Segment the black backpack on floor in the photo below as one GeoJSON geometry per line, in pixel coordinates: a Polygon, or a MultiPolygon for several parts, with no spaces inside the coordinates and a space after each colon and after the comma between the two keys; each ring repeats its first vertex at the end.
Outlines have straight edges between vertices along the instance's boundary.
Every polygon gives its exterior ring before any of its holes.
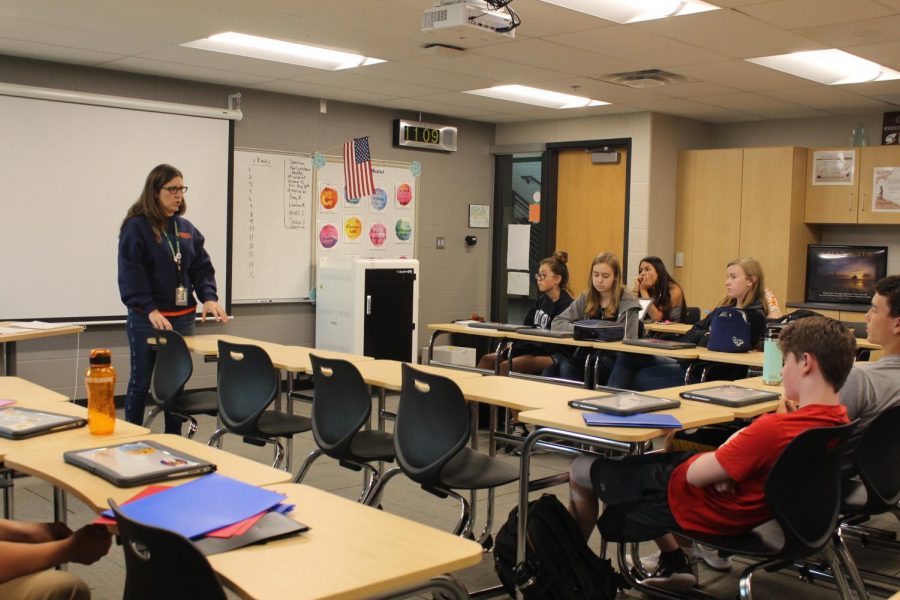
{"type": "Polygon", "coordinates": [[[525,600],[611,600],[616,597],[618,589],[627,587],[625,581],[613,568],[609,560],[601,559],[589,549],[575,522],[566,509],[554,495],[546,494],[528,504],[527,542],[525,563],[517,568],[515,564],[517,536],[518,507],[514,508],[497,534],[493,550],[496,571],[506,591],[514,598],[517,587],[522,590],[525,600]]]}

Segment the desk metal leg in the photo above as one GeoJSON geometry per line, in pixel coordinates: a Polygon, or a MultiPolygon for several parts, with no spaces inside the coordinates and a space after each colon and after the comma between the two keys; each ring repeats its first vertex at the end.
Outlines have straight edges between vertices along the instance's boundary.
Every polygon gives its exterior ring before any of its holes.
{"type": "Polygon", "coordinates": [[[67,499],[65,491],[55,485],[53,489],[54,513],[54,519],[56,522],[65,523],[67,522],[67,499]]]}
{"type": "MultiPolygon", "coordinates": [[[[287,378],[287,384],[285,394],[285,398],[287,414],[292,416],[294,411],[292,395],[294,390],[294,374],[290,371],[285,371],[287,378]]],[[[288,436],[286,444],[286,452],[285,469],[287,472],[291,472],[292,465],[293,443],[293,436],[288,436]]]]}
{"type": "Polygon", "coordinates": [[[17,376],[17,358],[16,341],[10,341],[3,344],[4,356],[4,374],[7,376],[17,376]]]}
{"type": "MultiPolygon", "coordinates": [[[[384,432],[386,423],[385,415],[386,405],[386,389],[383,387],[379,387],[378,390],[377,413],[377,428],[379,432],[384,432]]],[[[384,461],[378,461],[377,469],[379,479],[384,475],[384,461]]]]}
{"type": "Polygon", "coordinates": [[[3,482],[3,489],[4,507],[3,512],[4,518],[10,520],[14,518],[14,470],[3,467],[0,467],[0,472],[2,472],[3,482]]]}
{"type": "Polygon", "coordinates": [[[389,594],[375,597],[374,600],[384,600],[396,598],[406,598],[431,590],[435,591],[434,597],[447,598],[450,600],[468,600],[469,596],[465,588],[450,576],[445,575],[433,578],[426,582],[415,584],[393,592],[389,594]]]}
{"type": "MultiPolygon", "coordinates": [[[[479,410],[479,403],[473,401],[470,405],[472,430],[470,434],[471,440],[471,448],[476,451],[478,450],[479,410]]],[[[477,490],[470,490],[470,522],[474,525],[477,515],[477,490]]]]}

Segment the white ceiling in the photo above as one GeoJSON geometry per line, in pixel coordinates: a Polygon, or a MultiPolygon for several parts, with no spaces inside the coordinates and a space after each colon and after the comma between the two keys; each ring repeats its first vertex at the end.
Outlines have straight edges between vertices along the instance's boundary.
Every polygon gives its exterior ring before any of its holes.
{"type": "Polygon", "coordinates": [[[822,85],[745,62],[743,58],[835,47],[900,71],[900,0],[708,0],[723,10],[623,26],[534,0],[515,0],[511,5],[523,20],[514,40],[497,35],[483,41],[453,32],[421,33],[421,13],[436,3],[428,0],[0,0],[0,54],[19,56],[358,103],[491,122],[505,122],[652,110],[716,123],[819,116],[900,109],[900,81],[833,86],[822,85]],[[225,31],[232,31],[328,47],[384,59],[386,63],[332,72],[184,48],[180,44],[225,31]],[[612,105],[561,111],[469,95],[461,91],[514,82],[606,101],[612,105]],[[598,80],[609,73],[657,68],[690,77],[692,82],[638,90],[598,80]],[[426,44],[443,43],[466,48],[457,58],[422,51],[426,44]]]}

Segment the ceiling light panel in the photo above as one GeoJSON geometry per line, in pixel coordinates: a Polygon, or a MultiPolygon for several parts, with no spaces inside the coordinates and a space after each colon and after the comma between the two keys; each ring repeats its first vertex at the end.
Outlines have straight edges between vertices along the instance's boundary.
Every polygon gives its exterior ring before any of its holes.
{"type": "Polygon", "coordinates": [[[745,59],[749,62],[827,85],[838,85],[900,79],[900,72],[837,49],[827,49],[792,53],[788,54],[745,59]]]}
{"type": "Polygon", "coordinates": [[[556,109],[576,108],[607,105],[608,102],[593,100],[589,98],[560,93],[521,85],[505,85],[488,88],[468,91],[464,93],[556,109]]]}
{"type": "Polygon", "coordinates": [[[699,0],[541,0],[544,2],[623,24],[652,20],[716,10],[721,8],[699,0]]]}

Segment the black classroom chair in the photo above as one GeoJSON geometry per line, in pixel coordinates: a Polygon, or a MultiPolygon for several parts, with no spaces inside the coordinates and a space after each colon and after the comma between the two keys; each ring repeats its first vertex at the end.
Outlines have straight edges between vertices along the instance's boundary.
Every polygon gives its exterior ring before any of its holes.
{"type": "MultiPolygon", "coordinates": [[[[772,468],[765,485],[765,497],[775,517],[744,534],[735,536],[723,536],[687,531],[673,532],[694,542],[713,547],[723,554],[746,556],[762,560],[745,569],[740,578],[740,599],[752,598],[751,577],[760,568],[771,571],[787,567],[797,561],[821,552],[832,569],[841,598],[851,599],[851,594],[832,540],[837,522],[841,499],[842,462],[846,444],[854,424],[835,427],[818,428],[805,431],[790,442],[772,468]]],[[[653,594],[677,598],[676,594],[643,585],[632,579],[632,573],[625,573],[626,577],[643,590],[652,590],[653,594]]],[[[620,564],[625,564],[626,544],[621,544],[619,550],[620,564]]]]}
{"type": "Polygon", "coordinates": [[[189,422],[188,439],[193,438],[197,430],[197,422],[194,416],[201,414],[215,416],[218,410],[216,392],[211,390],[184,391],[184,387],[192,375],[193,365],[189,351],[182,336],[177,331],[157,331],[156,336],[156,358],[150,386],[151,397],[155,405],[145,419],[143,426],[148,427],[161,412],[174,415],[189,422]]]}
{"type": "Polygon", "coordinates": [[[441,498],[452,497],[460,501],[462,509],[461,516],[454,530],[458,536],[471,536],[473,523],[468,501],[454,490],[489,489],[518,480],[519,476],[517,465],[505,463],[495,458],[471,449],[467,446],[470,438],[470,408],[458,386],[451,379],[417,370],[405,363],[403,367],[402,387],[394,430],[394,447],[399,468],[387,472],[380,480],[367,503],[371,505],[377,504],[385,485],[394,476],[401,471],[428,492],[441,498]]]}
{"type": "Polygon", "coordinates": [[[358,370],[352,363],[344,360],[323,358],[310,353],[315,394],[312,407],[312,432],[318,448],[310,453],[294,479],[294,483],[300,483],[315,460],[324,454],[338,461],[341,466],[357,471],[364,470],[368,473],[367,481],[357,501],[364,502],[379,478],[378,470],[369,463],[376,461],[393,462],[395,457],[392,434],[362,428],[370,422],[372,404],[369,389],[358,370]]]}
{"type": "Polygon", "coordinates": [[[226,595],[215,573],[204,555],[186,538],[176,533],[134,521],[123,515],[114,501],[109,498],[108,503],[114,513],[126,561],[126,576],[123,600],[155,600],[162,598],[169,600],[192,600],[200,598],[211,600],[226,600],[226,595]]]}
{"type": "Polygon", "coordinates": [[[288,438],[311,429],[311,420],[307,417],[266,409],[276,398],[279,392],[280,377],[267,353],[256,345],[236,344],[218,340],[219,369],[218,380],[218,412],[222,425],[209,439],[208,445],[215,445],[219,438],[228,432],[243,436],[244,441],[258,445],[271,444],[277,449],[272,467],[278,468],[284,456],[284,448],[277,438],[288,438]]]}

